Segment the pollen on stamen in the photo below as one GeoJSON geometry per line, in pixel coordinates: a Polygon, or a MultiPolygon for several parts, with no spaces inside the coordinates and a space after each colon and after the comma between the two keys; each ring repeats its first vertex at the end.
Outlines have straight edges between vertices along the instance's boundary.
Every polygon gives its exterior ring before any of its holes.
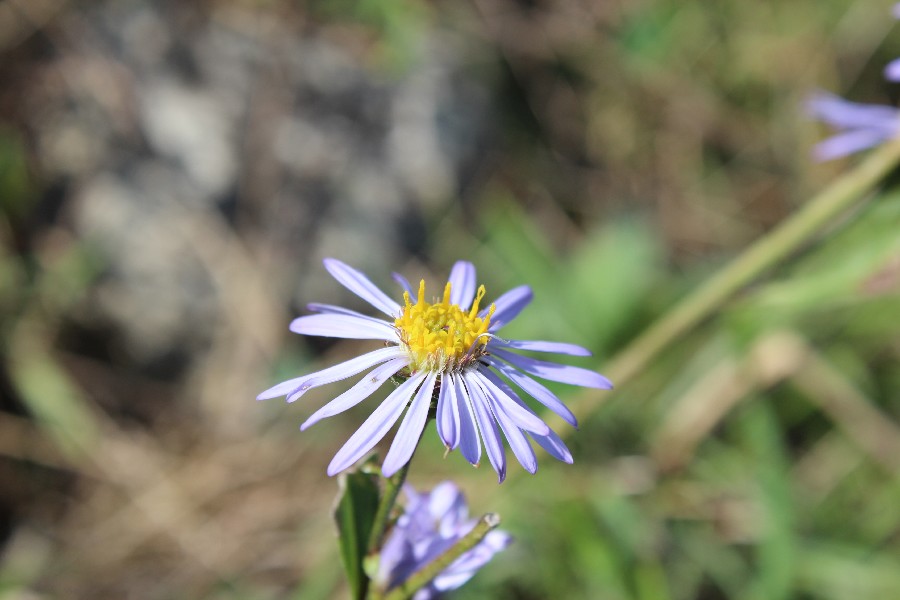
{"type": "Polygon", "coordinates": [[[484,285],[478,288],[475,298],[467,313],[460,305],[450,303],[452,285],[449,281],[445,286],[442,299],[428,303],[425,299],[425,283],[423,279],[419,285],[416,303],[412,303],[409,292],[404,293],[403,313],[394,321],[410,358],[413,371],[426,370],[440,372],[459,371],[474,363],[482,356],[489,337],[486,333],[496,306],[492,304],[484,318],[478,316],[480,303],[486,292],[484,285]]]}

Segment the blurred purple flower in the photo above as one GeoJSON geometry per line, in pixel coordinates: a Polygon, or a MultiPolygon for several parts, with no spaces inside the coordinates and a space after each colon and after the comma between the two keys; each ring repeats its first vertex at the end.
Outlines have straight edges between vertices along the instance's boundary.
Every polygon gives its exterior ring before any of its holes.
{"type": "Polygon", "coordinates": [[[824,161],[841,157],[876,146],[896,136],[900,130],[900,111],[893,106],[856,103],[848,101],[826,92],[817,92],[808,99],[806,106],[808,114],[827,123],[840,132],[815,146],[814,155],[817,160],[824,161]]]}
{"type": "MultiPolygon", "coordinates": [[[[874,147],[896,136],[900,130],[900,111],[893,106],[855,103],[825,92],[816,92],[807,102],[806,108],[809,115],[829,124],[840,132],[815,146],[814,155],[816,160],[825,161],[841,157],[874,147]]],[[[890,81],[900,82],[900,57],[890,62],[884,69],[884,77],[890,81]]],[[[892,8],[892,16],[896,19],[900,19],[900,3],[896,3],[892,8]]]]}
{"type": "MultiPolygon", "coordinates": [[[[890,62],[884,69],[884,75],[887,80],[895,82],[900,82],[900,57],[890,62]]],[[[900,3],[896,3],[892,8],[892,16],[896,19],[900,19],[900,3]]]]}
{"type": "Polygon", "coordinates": [[[319,314],[296,318],[289,327],[293,332],[306,335],[383,341],[386,346],[329,368],[280,383],[257,396],[259,400],[284,396],[292,403],[310,389],[348,378],[375,366],[361,381],[314,413],[301,426],[302,431],[322,419],[343,412],[366,399],[395,374],[405,379],[378,407],[337,453],[326,470],[330,476],[347,469],[364,456],[384,437],[410,405],[381,467],[385,476],[391,476],[410,460],[427,422],[433,396],[437,392],[436,420],[438,434],[449,451],[459,447],[464,458],[474,465],[480,464],[482,442],[501,483],[506,476],[506,459],[501,430],[517,459],[529,473],[537,472],[536,456],[526,435],[557,459],[571,464],[573,458],[563,442],[512,389],[507,380],[576,427],[576,416],[546,387],[529,376],[580,386],[609,389],[613,386],[603,375],[582,368],[543,361],[509,352],[514,349],[589,357],[589,350],[573,344],[539,341],[503,340],[494,334],[517,316],[533,298],[529,286],[516,287],[501,296],[489,308],[478,309],[486,288],[476,288],[475,266],[460,260],[452,269],[441,301],[426,302],[423,279],[413,302],[413,287],[400,275],[393,276],[404,289],[404,307],[387,296],[362,273],[335,259],[324,259],[325,268],[340,283],[391,318],[386,321],[336,306],[310,303],[308,309],[319,314]]]}
{"type": "Polygon", "coordinates": [[[888,64],[884,69],[884,75],[887,80],[891,81],[896,82],[900,81],[900,58],[897,58],[888,63],[888,64]]]}
{"type": "MultiPolygon", "coordinates": [[[[442,482],[429,493],[418,494],[410,485],[404,486],[407,502],[404,512],[393,528],[381,552],[376,581],[389,590],[402,583],[411,575],[438,557],[476,527],[477,519],[468,519],[468,509],[464,498],[459,489],[451,482],[442,482]]],[[[443,592],[458,588],[467,581],[498,552],[507,547],[512,541],[511,536],[503,531],[493,530],[475,547],[461,556],[427,585],[413,596],[413,600],[428,600],[443,592]]]]}

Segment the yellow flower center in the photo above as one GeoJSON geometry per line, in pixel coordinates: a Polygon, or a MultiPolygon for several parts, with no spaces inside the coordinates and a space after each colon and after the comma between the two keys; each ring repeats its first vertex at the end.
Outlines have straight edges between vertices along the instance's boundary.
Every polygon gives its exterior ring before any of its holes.
{"type": "Polygon", "coordinates": [[[408,291],[404,293],[405,306],[401,315],[395,321],[395,326],[399,329],[400,337],[410,357],[412,371],[426,370],[444,372],[460,370],[484,355],[484,348],[490,338],[486,335],[495,307],[493,303],[484,318],[478,316],[480,302],[486,293],[483,285],[479,287],[469,312],[465,312],[459,305],[450,303],[451,283],[446,283],[442,301],[431,303],[425,302],[425,283],[422,279],[419,286],[417,303],[412,304],[408,291]]]}

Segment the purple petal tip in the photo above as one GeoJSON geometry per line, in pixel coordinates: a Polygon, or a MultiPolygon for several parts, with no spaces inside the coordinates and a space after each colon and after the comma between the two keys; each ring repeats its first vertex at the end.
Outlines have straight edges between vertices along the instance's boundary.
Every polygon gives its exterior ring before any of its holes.
{"type": "Polygon", "coordinates": [[[884,75],[887,80],[894,82],[900,82],[900,59],[896,59],[887,64],[884,70],[884,75]]]}

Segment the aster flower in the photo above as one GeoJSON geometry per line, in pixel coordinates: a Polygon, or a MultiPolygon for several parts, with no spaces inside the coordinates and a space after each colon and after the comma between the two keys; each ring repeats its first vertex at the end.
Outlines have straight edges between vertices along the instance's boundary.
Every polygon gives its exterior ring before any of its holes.
{"type": "MultiPolygon", "coordinates": [[[[407,580],[411,575],[437,558],[461,539],[475,527],[478,519],[469,519],[467,506],[461,491],[450,481],[438,485],[429,493],[418,493],[409,485],[403,486],[407,501],[404,512],[395,525],[381,551],[376,582],[388,590],[407,580]]],[[[427,585],[413,596],[413,600],[430,600],[440,593],[458,588],[466,582],[497,553],[509,545],[513,539],[506,532],[495,530],[489,532],[480,543],[453,562],[427,585]]]]}
{"type": "Polygon", "coordinates": [[[288,402],[294,402],[310,389],[352,377],[368,369],[373,369],[353,386],[314,413],[301,426],[302,431],[322,419],[343,412],[365,400],[386,381],[397,375],[404,379],[373,412],[337,453],[326,470],[330,476],[347,469],[366,454],[386,435],[409,406],[382,465],[383,474],[390,477],[410,460],[426,424],[433,397],[437,397],[436,415],[437,431],[448,451],[458,448],[468,463],[479,465],[483,443],[489,460],[502,482],[506,474],[506,460],[501,430],[518,461],[532,474],[538,467],[529,437],[560,461],[571,463],[573,458],[564,443],[512,388],[511,383],[576,427],[576,417],[547,387],[530,377],[607,390],[613,386],[604,376],[586,369],[544,361],[514,353],[519,350],[589,357],[590,351],[574,344],[540,341],[511,341],[498,338],[495,333],[515,318],[533,298],[528,285],[509,290],[487,308],[480,307],[486,293],[484,285],[476,288],[476,273],[473,264],[462,261],[455,263],[440,299],[426,300],[424,279],[416,292],[402,276],[395,274],[394,278],[403,288],[403,306],[388,297],[361,272],[333,258],[324,259],[325,268],[340,283],[390,318],[385,320],[333,305],[309,304],[308,309],[318,314],[299,317],[289,325],[292,332],[307,335],[383,341],[385,347],[311,374],[285,381],[258,395],[259,400],[286,396],[288,402]]]}
{"type": "Polygon", "coordinates": [[[851,102],[825,92],[817,92],[808,101],[806,106],[808,114],[829,124],[840,132],[815,146],[814,155],[817,160],[824,161],[841,157],[874,147],[900,134],[900,111],[895,107],[884,105],[866,104],[851,102]]]}

